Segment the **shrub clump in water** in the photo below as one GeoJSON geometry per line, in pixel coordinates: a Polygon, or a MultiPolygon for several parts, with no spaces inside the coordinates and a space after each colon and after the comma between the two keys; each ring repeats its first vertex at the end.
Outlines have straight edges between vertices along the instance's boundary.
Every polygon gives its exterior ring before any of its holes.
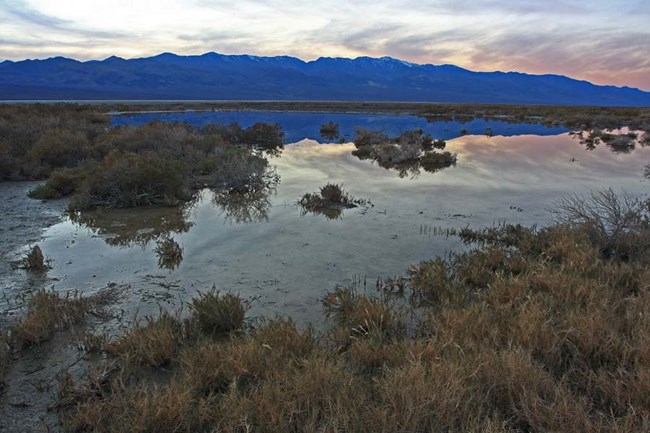
{"type": "Polygon", "coordinates": [[[23,259],[22,264],[22,268],[30,271],[41,272],[46,271],[49,267],[46,261],[43,253],[41,249],[38,245],[34,245],[23,259]]]}
{"type": "Polygon", "coordinates": [[[339,185],[329,183],[320,188],[320,193],[305,193],[297,203],[303,208],[303,214],[310,213],[325,215],[329,219],[335,219],[340,217],[344,209],[354,208],[359,206],[372,205],[368,200],[354,198],[339,185]]]}
{"type": "Polygon", "coordinates": [[[403,132],[399,137],[391,138],[381,132],[358,129],[354,141],[356,148],[351,154],[362,160],[369,159],[386,169],[396,169],[401,177],[418,175],[420,168],[433,173],[456,164],[457,156],[447,151],[439,151],[446,147],[446,143],[442,140],[435,140],[429,135],[420,130],[403,132]]]}

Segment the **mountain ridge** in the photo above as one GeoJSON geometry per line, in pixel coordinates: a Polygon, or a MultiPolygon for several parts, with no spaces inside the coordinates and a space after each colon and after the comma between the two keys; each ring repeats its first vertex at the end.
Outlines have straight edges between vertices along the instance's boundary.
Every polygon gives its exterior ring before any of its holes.
{"type": "Polygon", "coordinates": [[[558,74],[537,75],[513,71],[473,71],[453,65],[416,64],[391,57],[322,57],[308,62],[292,56],[225,55],[213,52],[185,56],[167,52],[154,56],[129,59],[113,56],[100,60],[81,61],[60,56],[40,60],[4,61],[0,63],[0,100],[25,99],[118,99],[134,99],[295,100],[350,100],[419,102],[490,103],[564,105],[642,106],[650,106],[650,92],[626,86],[599,85],[558,74]]]}

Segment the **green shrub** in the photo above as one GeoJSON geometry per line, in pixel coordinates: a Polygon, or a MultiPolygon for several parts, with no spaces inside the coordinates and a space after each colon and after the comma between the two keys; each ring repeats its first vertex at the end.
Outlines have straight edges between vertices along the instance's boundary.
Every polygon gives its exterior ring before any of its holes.
{"type": "Polygon", "coordinates": [[[189,193],[185,179],[187,172],[185,165],[180,161],[171,160],[154,154],[145,154],[123,153],[113,152],[97,165],[97,169],[86,178],[78,192],[70,202],[69,207],[74,210],[80,210],[97,207],[112,208],[175,204],[188,198],[189,193]]]}
{"type": "Polygon", "coordinates": [[[40,185],[29,192],[29,197],[37,199],[57,199],[69,196],[78,191],[81,185],[88,175],[93,171],[95,164],[91,162],[85,162],[74,168],[59,168],[52,172],[48,180],[42,185],[40,185]]]}

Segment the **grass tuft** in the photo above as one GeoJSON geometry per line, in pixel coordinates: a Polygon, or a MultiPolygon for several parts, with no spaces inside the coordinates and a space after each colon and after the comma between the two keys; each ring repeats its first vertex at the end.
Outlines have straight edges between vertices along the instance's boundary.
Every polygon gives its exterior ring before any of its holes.
{"type": "Polygon", "coordinates": [[[40,343],[49,339],[56,330],[64,329],[81,322],[92,309],[91,303],[80,295],[68,293],[64,296],[56,292],[44,290],[40,290],[30,295],[28,302],[28,310],[26,314],[18,324],[12,328],[11,336],[9,341],[10,345],[18,350],[40,343]]]}
{"type": "Polygon", "coordinates": [[[204,335],[215,336],[219,336],[243,330],[244,325],[245,313],[247,308],[244,304],[239,296],[229,293],[222,294],[213,289],[205,293],[201,293],[198,298],[194,299],[189,306],[191,312],[190,319],[190,326],[196,331],[204,335]]]}

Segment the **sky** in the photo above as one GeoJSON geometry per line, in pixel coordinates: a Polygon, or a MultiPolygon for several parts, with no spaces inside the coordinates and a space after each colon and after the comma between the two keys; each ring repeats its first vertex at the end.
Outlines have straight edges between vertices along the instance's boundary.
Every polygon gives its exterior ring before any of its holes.
{"type": "Polygon", "coordinates": [[[429,0],[358,0],[353,2],[340,0],[154,0],[0,0],[0,60],[17,60],[63,56],[80,60],[101,59],[114,55],[126,58],[144,57],[166,52],[188,55],[216,52],[226,54],[291,55],[308,61],[321,57],[389,56],[415,63],[451,64],[478,71],[517,71],[538,74],[555,73],[602,84],[636,87],[650,91],[650,0],[429,0]]]}

